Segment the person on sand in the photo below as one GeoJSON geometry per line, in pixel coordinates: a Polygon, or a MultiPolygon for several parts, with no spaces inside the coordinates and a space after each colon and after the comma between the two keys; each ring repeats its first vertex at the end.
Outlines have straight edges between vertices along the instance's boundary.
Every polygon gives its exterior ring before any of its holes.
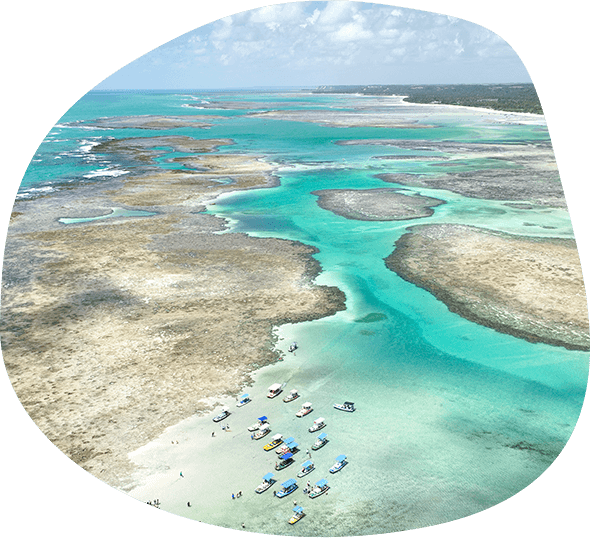
{"type": "Polygon", "coordinates": [[[180,477],[184,478],[184,476],[181,470],[180,475],[180,477]]]}
{"type": "Polygon", "coordinates": [[[213,430],[212,435],[213,438],[215,436],[215,432],[213,430]]]}
{"type": "Polygon", "coordinates": [[[190,507],[191,507],[191,505],[190,500],[188,503],[187,501],[187,506],[190,507]]]}
{"type": "Polygon", "coordinates": [[[232,495],[232,500],[236,498],[233,492],[232,495]]]}

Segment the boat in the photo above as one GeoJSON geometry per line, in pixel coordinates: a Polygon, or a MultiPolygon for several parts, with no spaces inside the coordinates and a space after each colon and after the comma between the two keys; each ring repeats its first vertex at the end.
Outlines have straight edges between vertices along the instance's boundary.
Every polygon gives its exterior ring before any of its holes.
{"type": "Polygon", "coordinates": [[[295,479],[290,479],[281,484],[282,489],[277,492],[274,492],[274,495],[281,498],[286,496],[295,491],[298,487],[295,479]]]}
{"type": "Polygon", "coordinates": [[[289,437],[283,441],[285,446],[283,446],[279,447],[276,451],[276,453],[280,455],[288,451],[288,445],[294,442],[295,441],[293,437],[289,437]]]}
{"type": "Polygon", "coordinates": [[[341,455],[336,458],[336,462],[329,470],[330,473],[335,473],[341,470],[348,462],[345,455],[341,455]]]}
{"type": "Polygon", "coordinates": [[[281,393],[283,389],[283,385],[277,383],[272,385],[271,385],[268,390],[269,391],[267,395],[268,398],[273,398],[280,394],[281,393]]]}
{"type": "Polygon", "coordinates": [[[267,473],[267,474],[263,476],[263,481],[255,490],[255,492],[259,494],[262,493],[270,488],[277,481],[272,477],[274,477],[274,473],[267,473]]]}
{"type": "Polygon", "coordinates": [[[296,441],[292,441],[287,444],[287,442],[284,447],[279,447],[281,448],[276,451],[281,457],[284,453],[290,452],[294,454],[298,452],[299,452],[298,443],[294,442],[296,441]]]}
{"type": "Polygon", "coordinates": [[[339,410],[340,410],[348,412],[354,412],[355,410],[354,404],[355,403],[346,401],[342,404],[334,404],[333,407],[339,410]]]}
{"type": "Polygon", "coordinates": [[[329,440],[328,441],[327,434],[324,432],[319,435],[314,443],[311,448],[313,450],[318,450],[326,444],[327,444],[329,440]]]}
{"type": "Polygon", "coordinates": [[[242,394],[244,395],[240,396],[239,400],[236,405],[236,407],[240,407],[249,403],[252,401],[249,396],[249,394],[242,394]]]}
{"type": "Polygon", "coordinates": [[[289,394],[285,397],[283,398],[283,402],[287,403],[293,401],[298,398],[299,398],[300,394],[299,396],[297,389],[292,389],[289,394]]]}
{"type": "Polygon", "coordinates": [[[280,459],[283,460],[278,462],[275,465],[275,470],[279,471],[280,470],[284,469],[291,465],[294,461],[293,458],[293,454],[290,452],[285,453],[287,454],[282,455],[280,459]]]}
{"type": "Polygon", "coordinates": [[[223,407],[222,410],[223,411],[212,419],[214,422],[218,422],[225,419],[226,418],[231,414],[228,407],[223,407]]]}
{"type": "Polygon", "coordinates": [[[315,498],[320,496],[325,493],[326,493],[329,488],[329,486],[326,479],[322,479],[317,482],[310,492],[309,495],[310,498],[315,498]]]}
{"type": "Polygon", "coordinates": [[[268,424],[263,424],[258,430],[251,434],[251,439],[256,440],[258,440],[264,437],[271,432],[270,425],[268,424]]]}
{"type": "Polygon", "coordinates": [[[249,427],[248,428],[249,431],[255,431],[259,429],[262,425],[267,424],[268,418],[265,416],[263,416],[258,418],[258,422],[249,427]]]}
{"type": "Polygon", "coordinates": [[[278,446],[284,442],[281,434],[275,434],[277,435],[273,436],[272,441],[263,447],[265,451],[269,451],[278,446]]]}
{"type": "Polygon", "coordinates": [[[315,469],[315,465],[314,464],[311,460],[308,460],[303,463],[302,462],[302,467],[301,471],[297,474],[297,477],[301,478],[301,477],[305,476],[310,473],[315,469]]]}
{"type": "Polygon", "coordinates": [[[293,508],[294,515],[289,519],[289,524],[294,524],[300,520],[307,515],[303,512],[303,508],[301,506],[297,506],[293,508]]]}
{"type": "Polygon", "coordinates": [[[303,404],[301,409],[296,413],[296,416],[300,418],[312,412],[313,411],[312,404],[313,403],[307,402],[303,404]]]}
{"type": "Polygon", "coordinates": [[[326,426],[325,422],[325,418],[321,417],[317,419],[315,419],[313,425],[307,430],[312,433],[321,429],[326,426]]]}
{"type": "Polygon", "coordinates": [[[292,342],[289,347],[288,350],[290,352],[294,352],[297,348],[298,350],[298,346],[297,342],[292,342]]]}

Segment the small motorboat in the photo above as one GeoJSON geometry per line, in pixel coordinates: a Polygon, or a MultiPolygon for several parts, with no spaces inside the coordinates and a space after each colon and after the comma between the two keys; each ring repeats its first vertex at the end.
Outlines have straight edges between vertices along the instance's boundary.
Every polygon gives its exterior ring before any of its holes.
{"type": "Polygon", "coordinates": [[[257,423],[256,423],[249,427],[248,428],[249,431],[255,431],[259,429],[262,425],[267,424],[268,418],[265,416],[261,416],[263,417],[259,417],[257,423]]]}
{"type": "Polygon", "coordinates": [[[281,456],[286,453],[290,452],[294,454],[298,452],[299,452],[298,443],[294,442],[296,441],[291,441],[283,447],[279,448],[281,449],[276,452],[281,456]]]}
{"type": "Polygon", "coordinates": [[[294,463],[293,456],[292,452],[288,452],[280,457],[281,461],[277,462],[275,465],[275,470],[279,471],[286,468],[292,464],[294,463]]]}
{"type": "Polygon", "coordinates": [[[300,418],[312,412],[313,411],[312,404],[313,403],[307,402],[303,404],[301,409],[296,413],[296,416],[300,418]]]}
{"type": "Polygon", "coordinates": [[[310,498],[315,498],[320,496],[326,492],[329,488],[329,486],[326,479],[322,479],[317,482],[310,492],[309,495],[310,498]]]}
{"type": "Polygon", "coordinates": [[[259,494],[262,493],[270,488],[277,481],[272,477],[274,477],[274,473],[267,473],[267,474],[263,476],[263,481],[255,490],[255,492],[259,494]]]}
{"type": "Polygon", "coordinates": [[[313,450],[318,450],[326,444],[327,444],[329,440],[328,441],[327,434],[324,432],[319,435],[314,443],[311,448],[313,450]]]}
{"type": "Polygon", "coordinates": [[[348,462],[345,455],[341,455],[336,458],[336,462],[329,470],[330,473],[335,473],[341,470],[348,462]]]}
{"type": "Polygon", "coordinates": [[[240,407],[249,403],[252,401],[249,396],[249,394],[243,394],[243,395],[239,397],[237,404],[236,402],[236,407],[240,407]]]}
{"type": "Polygon", "coordinates": [[[315,469],[315,465],[314,464],[311,460],[308,460],[303,463],[302,462],[302,467],[301,471],[297,474],[297,477],[301,478],[301,477],[305,476],[310,473],[315,469]]]}
{"type": "Polygon", "coordinates": [[[281,484],[282,489],[277,492],[274,492],[274,495],[281,498],[286,496],[295,491],[298,487],[295,479],[290,479],[285,482],[281,484]]]}
{"type": "Polygon", "coordinates": [[[298,350],[298,346],[297,342],[292,342],[289,347],[288,350],[290,352],[294,352],[297,348],[298,350]]]}
{"type": "Polygon", "coordinates": [[[268,424],[263,424],[258,430],[251,434],[251,439],[256,440],[258,440],[264,437],[271,432],[270,425],[268,424]]]}
{"type": "Polygon", "coordinates": [[[284,446],[279,447],[276,451],[277,454],[281,455],[288,451],[288,445],[292,443],[296,440],[292,437],[288,437],[288,438],[284,440],[284,446]]]}
{"type": "Polygon", "coordinates": [[[342,404],[335,404],[332,406],[336,409],[348,412],[354,412],[355,410],[354,404],[355,403],[346,401],[342,404]]]}
{"type": "Polygon", "coordinates": [[[315,420],[314,419],[313,425],[307,430],[312,433],[321,429],[326,426],[325,422],[325,418],[321,417],[315,420]]]}
{"type": "Polygon", "coordinates": [[[283,402],[287,403],[293,401],[298,398],[299,398],[298,390],[296,389],[292,389],[289,394],[289,395],[283,398],[283,402]]]}
{"type": "Polygon", "coordinates": [[[294,515],[289,519],[289,524],[294,524],[300,520],[304,517],[305,517],[305,512],[304,514],[303,509],[301,506],[297,506],[293,508],[294,515]]]}
{"type": "Polygon", "coordinates": [[[283,385],[282,385],[278,383],[274,384],[269,387],[267,397],[269,398],[273,398],[280,394],[281,393],[283,389],[283,385]]]}
{"type": "Polygon", "coordinates": [[[221,413],[216,416],[212,419],[214,422],[218,422],[223,420],[229,416],[231,414],[228,407],[223,407],[221,413]]]}
{"type": "Polygon", "coordinates": [[[284,442],[281,434],[275,434],[277,435],[273,436],[272,441],[263,447],[265,451],[269,451],[276,447],[280,445],[284,442]]]}

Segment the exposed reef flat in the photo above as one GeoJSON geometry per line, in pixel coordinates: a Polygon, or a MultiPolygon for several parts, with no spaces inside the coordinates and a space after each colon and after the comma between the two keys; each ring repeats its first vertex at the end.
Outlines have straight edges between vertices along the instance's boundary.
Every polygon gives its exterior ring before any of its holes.
{"type": "Polygon", "coordinates": [[[567,207],[552,148],[548,142],[524,144],[491,144],[456,142],[443,142],[423,140],[356,140],[352,141],[337,141],[339,145],[369,144],[373,145],[392,146],[409,151],[438,152],[441,162],[428,164],[433,172],[424,174],[407,174],[386,173],[376,175],[385,181],[409,186],[448,190],[472,198],[526,202],[536,205],[561,208],[567,207]],[[482,158],[487,161],[484,169],[481,164],[482,158]],[[490,162],[496,164],[490,167],[490,162]]]}
{"type": "Polygon", "coordinates": [[[254,117],[292,121],[308,122],[333,127],[378,127],[393,128],[416,129],[425,129],[434,128],[434,126],[420,123],[416,120],[405,118],[402,116],[394,114],[387,114],[382,111],[364,110],[338,111],[340,110],[315,110],[290,110],[280,111],[276,110],[254,113],[250,113],[248,117],[254,117]]]}
{"type": "Polygon", "coordinates": [[[108,129],[123,129],[127,128],[134,129],[164,130],[187,127],[200,128],[207,128],[212,125],[211,120],[214,119],[218,120],[223,118],[222,116],[202,115],[170,116],[148,115],[142,115],[138,116],[128,116],[101,118],[94,120],[77,122],[69,125],[85,125],[108,129]]]}
{"type": "Polygon", "coordinates": [[[444,201],[419,195],[407,195],[388,188],[382,189],[357,190],[351,189],[333,189],[313,191],[311,194],[318,196],[317,202],[319,206],[336,214],[353,220],[374,221],[390,221],[405,220],[425,217],[433,215],[432,208],[445,203],[444,201]]]}
{"type": "Polygon", "coordinates": [[[428,291],[447,305],[449,309],[465,318],[494,329],[533,342],[539,342],[579,350],[590,350],[587,301],[578,254],[574,240],[529,238],[494,232],[467,226],[447,224],[414,226],[396,242],[394,252],[385,260],[387,267],[405,279],[428,291]]]}
{"type": "MultiPolygon", "coordinates": [[[[344,308],[344,294],[336,288],[313,284],[321,266],[312,256],[315,248],[296,242],[219,232],[225,230],[224,220],[203,213],[204,204],[227,190],[268,187],[276,184],[273,165],[254,156],[224,154],[194,155],[201,169],[159,170],[153,166],[149,148],[174,142],[155,138],[141,144],[137,140],[111,141],[99,148],[116,161],[119,156],[137,164],[128,175],[64,189],[52,195],[16,202],[8,233],[3,274],[1,333],[4,361],[16,393],[31,418],[55,445],[82,467],[109,484],[128,489],[132,465],[126,455],[159,435],[163,430],[198,411],[211,409],[215,396],[237,394],[250,380],[250,372],[277,359],[272,328],[278,324],[321,318],[344,308]],[[157,213],[151,216],[110,218],[79,224],[61,224],[58,218],[94,216],[108,213],[114,207],[157,213]]],[[[219,141],[194,141],[201,151],[214,151],[219,141]]],[[[186,149],[193,143],[183,138],[172,145],[186,149]]]]}

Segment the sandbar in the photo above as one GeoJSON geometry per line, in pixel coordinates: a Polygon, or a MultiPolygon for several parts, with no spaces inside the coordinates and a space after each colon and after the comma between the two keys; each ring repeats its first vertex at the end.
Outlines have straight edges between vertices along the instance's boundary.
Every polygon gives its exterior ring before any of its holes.
{"type": "MultiPolygon", "coordinates": [[[[8,233],[3,274],[1,335],[4,361],[15,391],[32,420],[55,445],[80,466],[111,485],[126,489],[134,467],[127,454],[150,441],[170,426],[193,414],[210,410],[219,397],[238,394],[250,383],[253,370],[280,359],[274,345],[273,326],[329,316],[345,308],[345,296],[339,289],[313,283],[321,268],[313,256],[317,249],[297,242],[226,232],[226,221],[203,212],[207,204],[228,190],[272,187],[278,183],[273,174],[276,166],[256,156],[232,154],[214,155],[219,142],[195,141],[207,153],[193,156],[201,169],[157,170],[149,156],[151,149],[174,141],[155,138],[142,144],[135,140],[114,141],[95,149],[137,164],[129,175],[73,186],[48,196],[16,202],[8,233]],[[104,219],[62,225],[58,219],[106,214],[113,207],[156,214],[150,216],[104,219]]],[[[186,150],[189,142],[182,138],[175,147],[186,150]]]]}
{"type": "Polygon", "coordinates": [[[462,225],[442,224],[414,226],[396,242],[394,252],[385,259],[387,267],[405,279],[428,291],[444,303],[451,311],[477,323],[531,342],[540,342],[575,350],[590,350],[587,301],[578,254],[574,240],[521,237],[462,225]]]}
{"type": "Polygon", "coordinates": [[[331,189],[314,191],[310,193],[318,197],[317,203],[322,208],[349,219],[367,221],[397,221],[427,217],[433,214],[432,208],[445,203],[444,201],[419,195],[407,195],[392,189],[369,189],[365,190],[345,189],[331,189]]]}

